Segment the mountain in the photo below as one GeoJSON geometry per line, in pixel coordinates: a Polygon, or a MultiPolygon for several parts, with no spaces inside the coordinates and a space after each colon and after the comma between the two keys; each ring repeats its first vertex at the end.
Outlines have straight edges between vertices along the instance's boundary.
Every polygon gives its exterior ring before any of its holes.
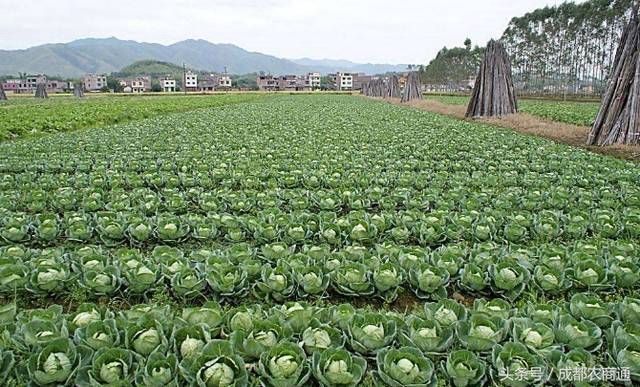
{"type": "Polygon", "coordinates": [[[327,59],[322,59],[318,60],[307,58],[302,58],[300,59],[290,59],[294,63],[316,69],[319,71],[323,72],[323,70],[351,72],[362,72],[368,74],[380,74],[388,72],[404,72],[407,68],[407,64],[401,64],[396,65],[388,64],[362,64],[343,59],[339,60],[327,59]]]}
{"type": "Polygon", "coordinates": [[[109,73],[117,71],[134,62],[149,59],[169,62],[180,66],[184,60],[190,68],[223,72],[225,65],[229,73],[240,74],[261,71],[283,74],[287,73],[300,74],[307,72],[307,68],[287,60],[255,52],[250,52],[230,44],[215,44],[202,40],[187,40],[166,46],[159,44],[120,40],[114,37],[103,39],[82,39],[63,44],[47,44],[23,50],[0,50],[0,74],[16,75],[20,72],[41,73],[66,77],[76,77],[88,73],[109,73]]]}
{"type": "Polygon", "coordinates": [[[334,71],[344,71],[363,72],[374,74],[389,71],[402,71],[406,66],[367,64],[363,65],[344,60],[335,61],[326,59],[318,61],[306,58],[298,60],[302,63],[256,52],[250,52],[231,44],[216,44],[203,40],[187,40],[166,46],[159,44],[122,40],[113,37],[82,39],[60,44],[47,44],[22,50],[0,50],[0,75],[16,75],[20,72],[33,74],[44,73],[52,76],[77,77],[87,73],[97,73],[102,74],[115,72],[137,61],[146,60],[162,61],[181,66],[184,61],[188,67],[195,69],[222,72],[225,66],[230,74],[243,74],[264,71],[275,75],[292,74],[299,75],[311,71],[326,73],[334,71]]]}

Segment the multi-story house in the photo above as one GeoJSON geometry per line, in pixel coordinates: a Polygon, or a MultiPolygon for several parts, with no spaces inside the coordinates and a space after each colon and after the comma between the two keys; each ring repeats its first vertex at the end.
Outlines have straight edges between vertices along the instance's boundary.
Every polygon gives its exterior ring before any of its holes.
{"type": "Polygon", "coordinates": [[[204,76],[204,79],[199,81],[198,83],[198,87],[200,91],[216,91],[219,83],[219,76],[214,74],[208,74],[204,76]]]}
{"type": "Polygon", "coordinates": [[[228,74],[223,74],[219,76],[219,78],[218,87],[224,90],[225,89],[230,89],[232,86],[232,79],[230,75],[228,74]]]}
{"type": "Polygon", "coordinates": [[[349,91],[353,90],[353,75],[350,73],[346,73],[338,72],[334,74],[328,74],[333,79],[335,86],[336,91],[349,91]]]}
{"type": "Polygon", "coordinates": [[[277,91],[278,89],[278,83],[276,79],[271,75],[262,75],[256,77],[257,86],[260,91],[277,91]]]}
{"type": "Polygon", "coordinates": [[[285,76],[277,77],[277,83],[278,85],[277,90],[282,91],[296,91],[297,89],[297,77],[294,75],[283,75],[285,76]]]}
{"type": "Polygon", "coordinates": [[[183,81],[185,90],[188,91],[198,91],[198,78],[197,74],[193,73],[190,71],[184,75],[184,79],[183,81]]]}
{"type": "Polygon", "coordinates": [[[176,90],[176,80],[169,76],[165,76],[167,77],[160,77],[159,79],[159,83],[161,88],[163,92],[175,92],[176,90]]]}
{"type": "Polygon", "coordinates": [[[134,93],[143,93],[145,90],[144,83],[142,80],[138,79],[134,79],[130,81],[131,92],[134,93]]]}
{"type": "Polygon", "coordinates": [[[85,91],[91,92],[95,92],[100,91],[103,87],[107,86],[107,81],[106,76],[102,75],[90,74],[86,74],[83,78],[83,84],[85,91]]]}
{"type": "Polygon", "coordinates": [[[4,91],[12,94],[27,93],[33,93],[36,91],[38,84],[43,84],[47,92],[52,93],[60,93],[65,91],[69,88],[67,82],[55,80],[47,80],[46,75],[39,75],[37,76],[31,76],[21,79],[9,79],[2,83],[4,91]]]}
{"type": "Polygon", "coordinates": [[[306,77],[308,81],[308,86],[313,90],[315,90],[320,89],[321,85],[321,74],[317,72],[311,72],[313,73],[308,73],[306,77]]]}
{"type": "Polygon", "coordinates": [[[22,81],[23,80],[17,79],[7,79],[6,81],[2,83],[2,87],[5,92],[8,93],[14,94],[18,94],[19,86],[22,81]]]}

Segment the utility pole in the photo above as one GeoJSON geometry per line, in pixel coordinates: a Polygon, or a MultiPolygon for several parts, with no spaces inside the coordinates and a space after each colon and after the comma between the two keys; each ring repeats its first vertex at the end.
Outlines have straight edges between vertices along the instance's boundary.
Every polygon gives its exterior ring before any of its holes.
{"type": "Polygon", "coordinates": [[[183,68],[183,88],[185,96],[187,94],[186,79],[186,65],[184,61],[183,62],[182,66],[183,68]]]}
{"type": "MultiPolygon", "coordinates": [[[[226,84],[227,74],[227,68],[228,67],[224,66],[223,71],[225,82],[226,84]]],[[[230,91],[229,90],[229,88],[225,83],[225,87],[224,87],[226,92],[230,91]]]]}

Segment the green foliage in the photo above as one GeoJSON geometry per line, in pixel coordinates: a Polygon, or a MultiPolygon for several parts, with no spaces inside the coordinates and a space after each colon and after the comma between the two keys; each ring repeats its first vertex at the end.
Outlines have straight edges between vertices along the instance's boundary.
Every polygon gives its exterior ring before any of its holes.
{"type": "Polygon", "coordinates": [[[507,367],[587,364],[631,367],[636,382],[639,311],[637,269],[640,263],[640,194],[638,168],[633,164],[503,130],[349,96],[287,96],[172,115],[98,129],[0,143],[0,293],[7,304],[0,308],[0,376],[10,387],[31,380],[92,387],[120,385],[243,387],[249,384],[271,386],[440,385],[473,386],[500,384],[500,373],[507,367]],[[330,305],[338,300],[366,304],[375,296],[384,308],[330,305]]]}
{"type": "MultiPolygon", "coordinates": [[[[134,62],[118,71],[112,73],[111,76],[115,78],[132,78],[142,76],[149,76],[152,78],[156,78],[168,75],[174,79],[181,80],[183,75],[183,67],[173,63],[150,59],[148,60],[142,60],[134,62]]],[[[187,71],[197,72],[194,69],[187,69],[187,71]]]]}
{"type": "Polygon", "coordinates": [[[465,47],[444,48],[440,50],[434,59],[432,59],[426,67],[420,66],[419,71],[422,79],[426,84],[437,85],[445,85],[450,90],[456,90],[460,87],[466,87],[465,82],[474,78],[477,74],[485,49],[477,46],[471,48],[471,39],[466,39],[464,43],[465,47]]]}
{"type": "Polygon", "coordinates": [[[109,97],[76,99],[66,98],[53,98],[41,103],[34,100],[22,100],[10,101],[7,108],[0,109],[0,140],[32,135],[39,135],[83,129],[90,127],[110,125],[174,113],[241,102],[253,101],[262,97],[258,95],[231,95],[198,97],[193,96],[140,98],[136,97],[109,97]]]}
{"type": "MultiPolygon", "coordinates": [[[[583,102],[540,101],[530,100],[518,100],[520,112],[529,114],[553,121],[561,122],[584,126],[591,126],[597,114],[599,107],[599,103],[583,102]]],[[[424,97],[448,104],[462,106],[466,106],[469,101],[469,97],[463,97],[451,96],[449,97],[428,95],[424,97]]]]}

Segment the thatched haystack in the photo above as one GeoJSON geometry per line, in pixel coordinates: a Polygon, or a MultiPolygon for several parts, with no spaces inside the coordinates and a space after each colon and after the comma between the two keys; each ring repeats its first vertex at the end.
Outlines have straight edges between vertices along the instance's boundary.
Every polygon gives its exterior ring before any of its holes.
{"type": "Polygon", "coordinates": [[[361,94],[366,96],[370,96],[370,83],[372,82],[367,82],[362,84],[361,94]]]}
{"type": "Polygon", "coordinates": [[[74,97],[78,98],[82,98],[84,97],[83,84],[80,82],[78,82],[74,84],[74,92],[73,90],[74,97]]]}
{"type": "Polygon", "coordinates": [[[0,83],[0,101],[4,101],[8,100],[7,96],[2,86],[2,83],[0,83]]]}
{"type": "Polygon", "coordinates": [[[466,117],[499,117],[509,115],[518,112],[518,106],[511,69],[511,63],[502,43],[497,41],[491,40],[487,45],[480,68],[466,113],[466,117]]]}
{"type": "Polygon", "coordinates": [[[383,79],[379,78],[373,81],[373,96],[376,97],[380,98],[384,97],[385,93],[385,84],[383,79]]]}
{"type": "Polygon", "coordinates": [[[401,95],[397,76],[393,75],[388,78],[387,82],[386,93],[385,98],[401,98],[401,95]]]}
{"type": "Polygon", "coordinates": [[[35,96],[36,99],[44,99],[48,98],[47,92],[46,91],[45,86],[43,83],[39,83],[37,86],[35,96]]]}
{"type": "Polygon", "coordinates": [[[623,31],[611,70],[608,85],[595,120],[590,132],[587,143],[591,145],[598,145],[603,146],[615,144],[640,145],[640,24],[637,9],[634,9],[633,16],[623,31]]]}
{"type": "Polygon", "coordinates": [[[408,75],[401,101],[402,103],[407,102],[416,99],[422,99],[422,85],[420,80],[418,74],[414,72],[410,72],[408,75]]]}

